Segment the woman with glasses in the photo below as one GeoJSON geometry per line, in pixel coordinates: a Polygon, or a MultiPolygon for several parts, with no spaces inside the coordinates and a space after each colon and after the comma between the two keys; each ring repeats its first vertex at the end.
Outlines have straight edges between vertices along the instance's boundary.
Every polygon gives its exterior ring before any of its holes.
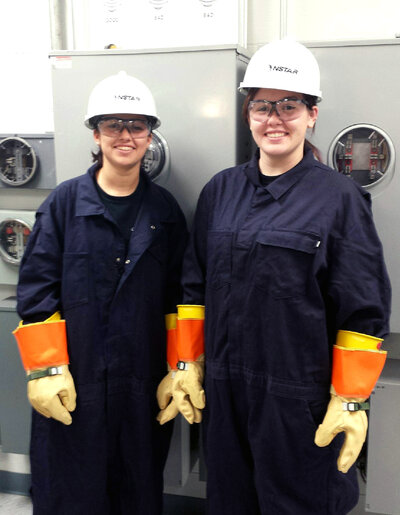
{"type": "Polygon", "coordinates": [[[33,514],[162,515],[163,470],[168,450],[171,428],[157,424],[156,387],[164,372],[166,357],[165,315],[173,311],[180,300],[180,277],[182,257],[187,238],[186,224],[182,212],[173,197],[164,189],[151,182],[141,165],[152,138],[152,130],[160,125],[151,91],[140,81],[122,72],[97,83],[90,96],[85,124],[91,129],[99,150],[94,157],[95,163],[85,174],[60,184],[37,211],[37,219],[22,262],[18,287],[18,312],[23,321],[15,332],[28,378],[28,397],[33,406],[31,448],[33,514]]]}
{"type": "MultiPolygon", "coordinates": [[[[352,181],[317,161],[305,135],[315,127],[321,98],[319,66],[311,52],[300,43],[282,39],[260,48],[250,61],[240,88],[246,94],[243,113],[258,149],[251,161],[220,172],[205,186],[199,198],[192,235],[183,266],[184,303],[178,307],[178,368],[172,380],[172,402],[190,422],[198,421],[203,408],[205,457],[208,472],[207,495],[208,515],[336,515],[348,513],[358,502],[358,487],[354,463],[362,447],[367,428],[367,400],[383,366],[386,354],[380,347],[387,332],[390,309],[390,288],[380,244],[372,219],[369,195],[352,181]],[[205,305],[205,315],[187,315],[186,310],[205,305]],[[204,346],[200,321],[204,323],[204,346]]],[[[159,386],[160,423],[167,422],[171,409],[159,386]]]]}

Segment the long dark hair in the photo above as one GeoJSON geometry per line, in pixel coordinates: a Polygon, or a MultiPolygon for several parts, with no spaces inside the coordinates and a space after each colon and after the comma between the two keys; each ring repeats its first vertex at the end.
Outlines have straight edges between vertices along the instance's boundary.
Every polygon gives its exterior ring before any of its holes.
{"type": "MultiPolygon", "coordinates": [[[[259,88],[249,88],[248,92],[244,101],[242,108],[242,118],[245,124],[249,127],[249,123],[248,110],[249,102],[253,100],[259,88]]],[[[318,161],[322,162],[322,158],[319,149],[314,145],[307,139],[305,139],[304,146],[306,148],[310,148],[314,156],[318,161]]],[[[312,107],[317,105],[318,97],[306,94],[303,94],[303,97],[307,104],[308,109],[311,110],[312,107]]],[[[314,131],[314,128],[311,130],[314,131]]]]}

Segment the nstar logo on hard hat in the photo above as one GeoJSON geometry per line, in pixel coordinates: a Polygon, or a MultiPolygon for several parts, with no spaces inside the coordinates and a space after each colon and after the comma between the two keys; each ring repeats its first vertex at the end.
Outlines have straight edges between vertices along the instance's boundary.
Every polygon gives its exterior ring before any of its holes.
{"type": "Polygon", "coordinates": [[[318,64],[314,56],[308,48],[301,44],[291,39],[287,39],[277,40],[267,44],[258,49],[251,58],[246,70],[243,80],[240,84],[239,91],[246,94],[250,88],[261,89],[259,88],[277,89],[301,93],[317,97],[317,101],[321,100],[322,96],[320,89],[320,73],[318,64]]]}
{"type": "Polygon", "coordinates": [[[297,69],[293,69],[293,70],[287,67],[283,66],[269,65],[270,71],[284,72],[297,74],[298,72],[298,70],[297,69]]]}

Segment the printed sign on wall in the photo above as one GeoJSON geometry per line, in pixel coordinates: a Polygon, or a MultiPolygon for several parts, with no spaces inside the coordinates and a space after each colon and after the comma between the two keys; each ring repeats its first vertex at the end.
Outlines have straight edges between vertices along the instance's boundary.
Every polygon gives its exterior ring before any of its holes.
{"type": "Polygon", "coordinates": [[[246,47],[246,42],[243,35],[247,32],[241,27],[245,22],[243,14],[247,12],[244,6],[248,0],[105,0],[101,3],[95,0],[90,0],[88,18],[90,27],[89,34],[88,49],[96,50],[108,48],[112,45],[122,49],[143,49],[232,44],[246,47]]]}

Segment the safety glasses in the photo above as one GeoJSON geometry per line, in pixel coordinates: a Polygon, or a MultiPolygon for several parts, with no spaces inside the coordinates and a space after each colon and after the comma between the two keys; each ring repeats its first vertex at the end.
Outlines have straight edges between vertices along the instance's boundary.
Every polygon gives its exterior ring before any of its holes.
{"type": "Polygon", "coordinates": [[[266,121],[271,114],[275,111],[278,117],[285,121],[291,121],[301,116],[305,109],[310,107],[304,99],[292,98],[284,98],[276,101],[262,100],[264,99],[250,101],[248,107],[248,111],[250,119],[260,122],[266,121]]]}
{"type": "Polygon", "coordinates": [[[151,132],[151,124],[147,120],[139,119],[121,119],[110,117],[104,117],[99,120],[97,127],[101,134],[111,137],[119,136],[125,128],[134,138],[145,138],[149,136],[151,132]]]}

